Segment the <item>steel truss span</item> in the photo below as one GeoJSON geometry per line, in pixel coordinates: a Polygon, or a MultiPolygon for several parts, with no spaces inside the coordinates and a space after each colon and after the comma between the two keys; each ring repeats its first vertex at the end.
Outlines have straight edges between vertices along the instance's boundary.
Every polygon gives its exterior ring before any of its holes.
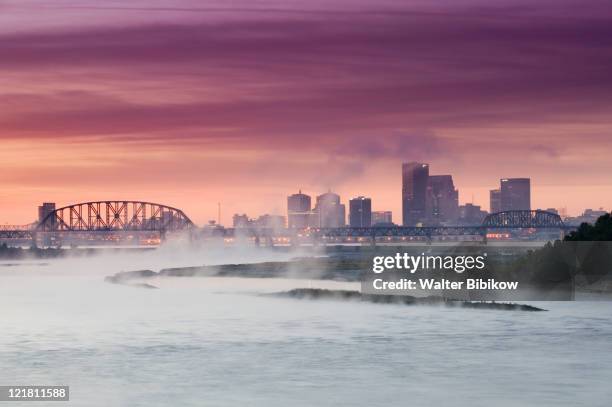
{"type": "Polygon", "coordinates": [[[517,210],[513,211],[507,211],[495,213],[488,215],[483,222],[482,226],[489,228],[564,228],[565,226],[560,216],[557,214],[551,212],[540,210],[534,210],[530,211],[524,210],[517,210]]]}
{"type": "Polygon", "coordinates": [[[487,230],[478,226],[435,227],[409,227],[397,226],[395,227],[386,227],[354,228],[350,227],[346,228],[319,228],[313,230],[313,234],[317,237],[334,238],[338,237],[342,238],[369,237],[375,238],[380,237],[431,237],[435,236],[444,237],[473,236],[484,236],[487,230]]]}
{"type": "Polygon", "coordinates": [[[195,226],[182,210],[164,205],[155,203],[138,201],[97,201],[80,203],[59,208],[48,214],[36,227],[36,231],[150,231],[171,232],[189,229],[195,226]]]}

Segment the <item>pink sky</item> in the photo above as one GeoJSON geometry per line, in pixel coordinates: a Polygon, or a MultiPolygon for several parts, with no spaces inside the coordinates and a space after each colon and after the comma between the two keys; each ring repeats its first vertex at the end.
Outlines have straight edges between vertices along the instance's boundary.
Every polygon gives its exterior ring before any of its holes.
{"type": "Polygon", "coordinates": [[[33,221],[40,201],[54,201],[62,205],[88,200],[143,199],[180,207],[199,225],[217,216],[217,202],[221,202],[225,224],[234,212],[256,215],[285,212],[286,196],[300,188],[313,196],[332,188],[345,199],[359,195],[372,196],[374,210],[394,210],[394,220],[400,222],[402,161],[428,161],[434,174],[452,173],[462,202],[473,201],[488,209],[488,190],[497,186],[500,177],[532,177],[533,207],[565,207],[575,215],[587,207],[612,209],[612,133],[612,5],[602,1],[376,1],[254,2],[138,1],[126,2],[0,0],[0,223],[18,224],[33,221]]]}

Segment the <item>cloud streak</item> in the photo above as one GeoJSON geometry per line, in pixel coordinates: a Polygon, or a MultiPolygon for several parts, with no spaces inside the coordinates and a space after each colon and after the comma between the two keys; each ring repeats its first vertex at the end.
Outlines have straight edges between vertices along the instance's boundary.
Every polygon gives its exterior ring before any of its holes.
{"type": "Polygon", "coordinates": [[[33,100],[29,113],[0,116],[0,121],[6,128],[35,133],[103,133],[150,132],[154,126],[159,134],[187,127],[240,127],[250,132],[297,134],[351,129],[348,120],[367,130],[404,127],[421,128],[481,126],[520,121],[525,122],[591,119],[609,113],[612,85],[608,79],[612,64],[608,51],[612,43],[612,25],[601,19],[570,19],[542,21],[527,18],[514,25],[497,18],[398,15],[381,17],[375,14],[354,19],[332,18],[278,21],[217,22],[213,24],[155,25],[61,33],[48,33],[0,37],[0,47],[3,51],[0,70],[11,73],[44,70],[57,73],[57,87],[74,72],[116,77],[119,83],[87,93],[38,94],[40,101],[33,100]],[[105,92],[121,93],[120,82],[150,80],[153,91],[193,94],[211,87],[228,88],[228,95],[215,100],[180,103],[132,103],[119,99],[111,105],[105,92]],[[49,107],[48,98],[63,99],[49,107]],[[110,115],[115,118],[114,124],[105,126],[110,115]],[[67,110],[66,103],[80,106],[67,110]]]}
{"type": "MultiPolygon", "coordinates": [[[[76,1],[60,7],[48,2],[8,2],[0,19],[0,139],[4,142],[30,142],[33,147],[54,142],[58,157],[74,152],[74,142],[93,144],[109,151],[129,151],[131,159],[140,166],[157,162],[160,146],[167,145],[190,156],[195,149],[206,154],[207,166],[198,166],[196,157],[184,169],[224,168],[219,177],[244,173],[244,183],[258,182],[264,177],[295,178],[305,183],[347,184],[369,176],[373,168],[416,159],[435,162],[446,171],[467,174],[473,184],[493,182],[475,164],[503,167],[507,163],[555,183],[550,165],[580,168],[584,176],[592,179],[611,165],[591,147],[612,148],[608,130],[612,124],[612,6],[600,1],[483,2],[474,0],[458,2],[335,1],[329,2],[235,3],[230,7],[212,1],[201,7],[198,2],[182,1],[171,7],[161,1],[154,7],[138,0],[127,7],[107,7],[91,1],[76,1]],[[19,24],[28,9],[44,5],[55,24],[19,24]],[[224,166],[230,156],[246,158],[224,166]],[[139,157],[131,156],[136,145],[139,157]],[[283,157],[271,163],[270,156],[283,157]]],[[[32,183],[35,167],[24,168],[6,183],[25,178],[32,183]]],[[[90,170],[93,178],[106,179],[99,168],[90,170]]],[[[180,153],[165,158],[179,160],[180,153]]]]}

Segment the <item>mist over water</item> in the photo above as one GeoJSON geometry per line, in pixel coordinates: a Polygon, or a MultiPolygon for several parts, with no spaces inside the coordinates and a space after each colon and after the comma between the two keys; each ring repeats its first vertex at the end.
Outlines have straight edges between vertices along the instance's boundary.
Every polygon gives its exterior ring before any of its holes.
{"type": "Polygon", "coordinates": [[[0,269],[0,385],[71,385],[71,406],[233,406],[240,405],[285,406],[407,405],[510,406],[523,405],[552,406],[607,406],[612,396],[609,383],[612,374],[612,302],[537,303],[550,312],[533,313],[325,301],[307,301],[258,295],[303,287],[359,290],[359,284],[300,278],[156,278],[146,280],[160,289],[146,289],[104,282],[104,277],[123,271],[207,265],[283,261],[302,254],[247,247],[193,247],[172,243],[156,250],[113,252],[89,257],[15,262],[0,269]]]}

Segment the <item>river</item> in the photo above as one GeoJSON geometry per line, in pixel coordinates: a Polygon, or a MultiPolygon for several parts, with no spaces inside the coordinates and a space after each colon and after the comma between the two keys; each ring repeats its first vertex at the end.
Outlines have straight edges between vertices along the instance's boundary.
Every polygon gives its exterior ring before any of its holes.
{"type": "MultiPolygon", "coordinates": [[[[315,287],[359,289],[359,284],[300,279],[205,278],[159,278],[147,281],[160,289],[148,289],[105,283],[102,277],[127,269],[189,265],[202,260],[197,255],[162,249],[159,253],[99,256],[91,258],[2,262],[0,272],[0,385],[70,385],[70,402],[48,403],[53,406],[370,406],[374,405],[407,406],[608,406],[612,397],[612,302],[566,302],[534,303],[549,312],[524,312],[303,300],[259,295],[299,287],[315,287]]],[[[252,253],[232,255],[232,261],[258,261],[260,255],[252,253]]],[[[204,259],[211,263],[227,261],[224,253],[204,259]]]]}

